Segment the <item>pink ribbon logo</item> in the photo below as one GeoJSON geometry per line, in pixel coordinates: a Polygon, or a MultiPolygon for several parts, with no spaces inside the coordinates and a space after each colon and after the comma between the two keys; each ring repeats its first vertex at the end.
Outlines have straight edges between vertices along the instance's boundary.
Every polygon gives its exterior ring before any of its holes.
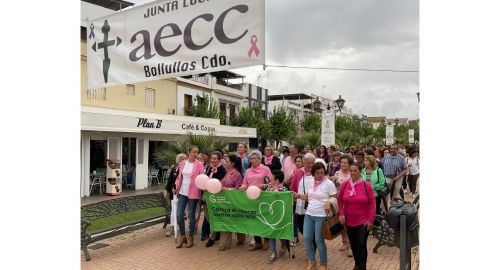
{"type": "Polygon", "coordinates": [[[251,47],[248,52],[248,57],[250,58],[252,54],[253,52],[257,58],[258,54],[259,56],[260,51],[257,47],[257,39],[256,35],[252,35],[250,43],[251,43],[251,47]]]}

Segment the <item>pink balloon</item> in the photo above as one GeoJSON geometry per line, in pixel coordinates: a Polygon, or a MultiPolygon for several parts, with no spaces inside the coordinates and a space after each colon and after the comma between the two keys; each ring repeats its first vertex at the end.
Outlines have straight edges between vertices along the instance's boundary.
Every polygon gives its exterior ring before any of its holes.
{"type": "Polygon", "coordinates": [[[207,181],[208,183],[209,178],[208,176],[204,174],[199,174],[195,179],[195,184],[198,188],[202,190],[206,190],[207,186],[207,181]]]}
{"type": "Polygon", "coordinates": [[[213,179],[209,179],[206,185],[206,188],[210,193],[215,194],[221,191],[222,187],[222,185],[220,181],[218,179],[212,178],[213,179]]]}
{"type": "Polygon", "coordinates": [[[256,186],[251,186],[246,190],[247,196],[248,198],[253,200],[258,198],[259,197],[261,193],[261,189],[256,186]]]}

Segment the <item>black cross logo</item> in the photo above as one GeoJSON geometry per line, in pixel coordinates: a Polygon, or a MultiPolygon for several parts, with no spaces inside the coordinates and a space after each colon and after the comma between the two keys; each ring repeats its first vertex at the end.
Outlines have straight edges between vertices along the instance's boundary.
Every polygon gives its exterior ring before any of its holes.
{"type": "Polygon", "coordinates": [[[110,27],[107,20],[105,20],[104,24],[101,30],[104,35],[103,41],[98,43],[94,41],[92,48],[96,53],[98,48],[99,49],[103,49],[104,51],[103,68],[103,72],[105,83],[107,83],[108,79],[108,73],[110,66],[111,61],[108,55],[108,47],[111,46],[115,46],[115,42],[116,42],[116,47],[120,45],[122,40],[118,37],[117,36],[116,40],[108,40],[108,34],[110,30],[110,27]],[[96,47],[97,44],[97,49],[96,47]]]}

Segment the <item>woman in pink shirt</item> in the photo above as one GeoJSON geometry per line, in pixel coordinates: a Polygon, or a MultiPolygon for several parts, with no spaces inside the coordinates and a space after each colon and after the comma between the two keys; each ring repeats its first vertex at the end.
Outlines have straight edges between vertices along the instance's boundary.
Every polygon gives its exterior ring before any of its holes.
{"type": "Polygon", "coordinates": [[[351,244],[351,248],[355,262],[355,269],[366,270],[366,265],[368,253],[367,248],[367,239],[370,231],[373,227],[373,223],[375,219],[375,197],[371,184],[361,178],[361,171],[362,169],[360,164],[354,164],[350,166],[350,172],[351,178],[342,184],[338,195],[339,217],[340,224],[347,226],[347,232],[351,244]]]}
{"type": "MultiPolygon", "coordinates": [[[[331,179],[335,184],[337,188],[338,190],[342,184],[350,179],[350,167],[354,162],[354,161],[353,157],[349,154],[345,154],[340,157],[340,170],[339,170],[335,173],[331,179]]],[[[346,231],[341,232],[342,242],[342,246],[339,251],[348,251],[347,257],[353,257],[352,252],[349,246],[350,245],[348,236],[346,231]]]]}
{"type": "MultiPolygon", "coordinates": [[[[251,166],[247,169],[244,177],[242,186],[239,188],[242,190],[246,190],[250,186],[256,186],[261,187],[265,184],[267,184],[266,178],[271,180],[272,174],[268,167],[261,164],[262,155],[260,151],[255,150],[250,153],[250,162],[251,166]]],[[[248,250],[253,251],[258,249],[267,250],[269,246],[268,242],[266,240],[263,244],[261,236],[254,236],[255,245],[248,250]]]]}
{"type": "Polygon", "coordinates": [[[187,248],[193,247],[193,237],[195,229],[195,215],[196,207],[201,196],[201,190],[196,187],[195,180],[198,175],[203,174],[205,170],[203,163],[195,158],[198,154],[198,146],[190,146],[188,149],[187,159],[183,161],[179,165],[179,174],[176,180],[175,189],[174,191],[179,199],[177,211],[177,221],[181,235],[176,239],[177,243],[176,247],[179,248],[185,243],[187,243],[187,248]],[[189,208],[189,237],[186,239],[184,219],[184,213],[187,205],[189,208]]]}
{"type": "MultiPolygon", "coordinates": [[[[225,166],[227,171],[224,177],[221,182],[223,190],[231,189],[235,189],[239,188],[242,183],[243,178],[241,173],[242,171],[242,165],[241,158],[233,154],[228,156],[225,166]]],[[[231,244],[232,236],[232,232],[221,232],[220,240],[219,245],[219,251],[223,251],[230,248],[231,244]]],[[[238,246],[243,244],[245,240],[245,234],[237,233],[237,244],[238,246]]]]}

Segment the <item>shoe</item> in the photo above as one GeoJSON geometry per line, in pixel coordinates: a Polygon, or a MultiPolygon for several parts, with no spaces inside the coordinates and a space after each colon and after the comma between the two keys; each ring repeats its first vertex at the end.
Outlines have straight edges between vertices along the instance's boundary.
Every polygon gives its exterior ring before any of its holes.
{"type": "Polygon", "coordinates": [[[244,241],[240,240],[237,241],[237,246],[243,245],[244,243],[244,241]]]}
{"type": "Polygon", "coordinates": [[[254,245],[249,249],[247,250],[250,251],[254,251],[260,249],[262,249],[262,244],[257,243],[254,245]]]}
{"type": "Polygon", "coordinates": [[[208,239],[208,236],[201,236],[201,239],[199,240],[204,241],[208,239]]]}
{"type": "Polygon", "coordinates": [[[407,194],[409,192],[406,190],[404,190],[404,194],[407,194]]]}
{"type": "Polygon", "coordinates": [[[318,270],[326,270],[327,268],[327,266],[322,264],[321,263],[318,270]]]}
{"type": "Polygon", "coordinates": [[[265,240],[264,241],[262,245],[262,250],[268,250],[269,246],[269,241],[265,240]]]}
{"type": "Polygon", "coordinates": [[[187,243],[186,248],[189,248],[193,246],[194,245],[193,240],[194,240],[192,236],[191,236],[187,238],[187,243]]]}
{"type": "Polygon", "coordinates": [[[268,263],[270,263],[274,262],[277,258],[277,255],[274,251],[269,258],[268,261],[268,263]]]}
{"type": "Polygon", "coordinates": [[[279,257],[283,257],[287,250],[286,247],[282,247],[279,252],[279,254],[278,252],[279,257]]]}
{"type": "Polygon", "coordinates": [[[351,249],[349,247],[347,257],[353,257],[353,254],[351,249]]]}
{"type": "Polygon", "coordinates": [[[316,261],[309,261],[307,266],[306,266],[305,270],[316,270],[316,261]]]}
{"type": "Polygon", "coordinates": [[[212,247],[215,243],[216,242],[211,239],[209,239],[206,244],[205,246],[208,247],[212,247]]]}
{"type": "Polygon", "coordinates": [[[165,235],[167,237],[169,237],[174,234],[174,227],[170,225],[167,226],[167,231],[165,235]]]}
{"type": "Polygon", "coordinates": [[[181,237],[178,237],[176,240],[177,243],[176,248],[181,248],[184,243],[187,243],[187,240],[185,236],[181,237]]]}
{"type": "Polygon", "coordinates": [[[250,246],[254,246],[255,244],[255,239],[252,238],[250,244],[250,246]]]}

